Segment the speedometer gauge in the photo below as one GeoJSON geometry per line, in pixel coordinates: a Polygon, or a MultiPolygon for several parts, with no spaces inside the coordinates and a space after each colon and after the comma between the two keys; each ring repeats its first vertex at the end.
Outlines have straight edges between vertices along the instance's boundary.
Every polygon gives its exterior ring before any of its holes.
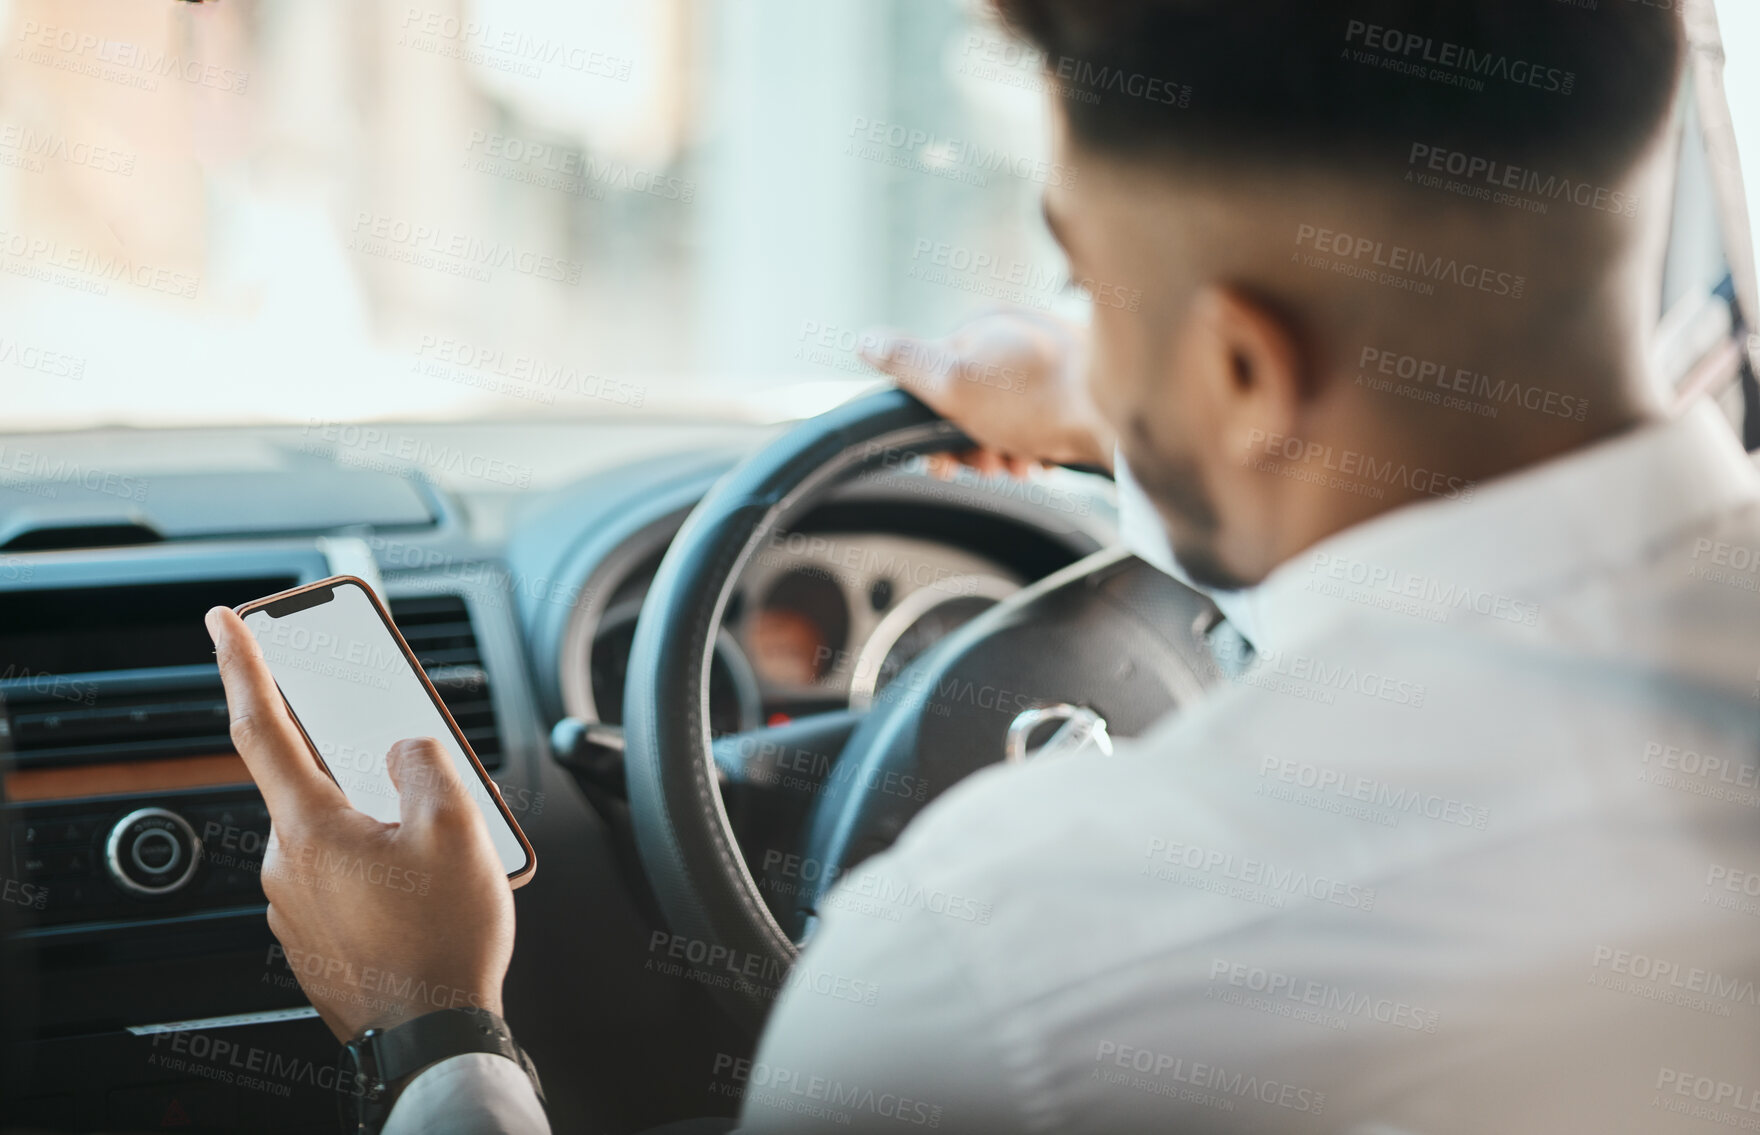
{"type": "Polygon", "coordinates": [[[851,683],[850,704],[853,709],[868,709],[876,695],[914,661],[947,636],[1019,589],[1016,584],[995,576],[969,575],[949,579],[911,593],[878,625],[857,656],[851,683]]]}
{"type": "Polygon", "coordinates": [[[746,637],[752,664],[761,677],[775,684],[806,686],[817,682],[829,671],[831,661],[845,649],[849,634],[850,615],[844,592],[832,574],[816,566],[789,571],[772,584],[749,620],[746,637]]]}

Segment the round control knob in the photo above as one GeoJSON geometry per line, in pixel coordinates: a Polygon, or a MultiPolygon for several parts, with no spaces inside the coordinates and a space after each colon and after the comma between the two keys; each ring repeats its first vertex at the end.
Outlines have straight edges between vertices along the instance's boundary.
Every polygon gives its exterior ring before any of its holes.
{"type": "Polygon", "coordinates": [[[150,807],[136,810],[119,820],[111,830],[106,846],[106,863],[112,879],[125,890],[144,895],[165,895],[181,889],[193,876],[200,859],[200,843],[192,826],[177,813],[162,808],[150,807]]]}

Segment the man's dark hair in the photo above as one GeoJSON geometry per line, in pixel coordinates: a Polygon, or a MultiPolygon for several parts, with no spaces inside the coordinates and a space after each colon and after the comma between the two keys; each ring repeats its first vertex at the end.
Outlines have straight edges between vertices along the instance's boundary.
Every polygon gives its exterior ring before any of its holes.
{"type": "Polygon", "coordinates": [[[1040,47],[1077,141],[1100,152],[1205,165],[1225,162],[1274,172],[1316,166],[1347,174],[1360,162],[1406,161],[1413,145],[1439,147],[1483,161],[1549,172],[1562,177],[1612,179],[1627,171],[1667,118],[1680,82],[1686,45],[1680,0],[992,0],[1005,22],[1040,47]]]}

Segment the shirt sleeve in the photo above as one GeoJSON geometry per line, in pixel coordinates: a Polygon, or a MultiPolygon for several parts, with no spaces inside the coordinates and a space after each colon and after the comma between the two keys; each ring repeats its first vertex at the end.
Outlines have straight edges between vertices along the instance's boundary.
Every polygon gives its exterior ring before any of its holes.
{"type": "Polygon", "coordinates": [[[546,1115],[523,1068],[507,1058],[489,1053],[473,1053],[446,1059],[420,1072],[400,1094],[384,1127],[382,1135],[547,1135],[551,1131],[546,1115]]]}
{"type": "Polygon", "coordinates": [[[982,913],[973,904],[922,885],[891,852],[857,867],[822,903],[822,922],[791,972],[752,1061],[738,1061],[723,1073],[744,1091],[740,1133],[933,1130],[1020,1131],[1025,1125],[997,1033],[953,948],[962,926],[982,913]]]}

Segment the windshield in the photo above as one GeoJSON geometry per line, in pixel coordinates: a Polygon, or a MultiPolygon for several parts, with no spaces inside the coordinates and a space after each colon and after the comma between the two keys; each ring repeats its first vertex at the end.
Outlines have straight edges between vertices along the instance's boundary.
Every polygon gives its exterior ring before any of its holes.
{"type": "MultiPolygon", "coordinates": [[[[938,333],[975,310],[1004,303],[1081,313],[1038,212],[1045,184],[1082,175],[1049,160],[1042,62],[1000,33],[979,0],[721,3],[710,0],[230,0],[199,5],[156,0],[0,0],[8,45],[0,64],[0,431],[128,425],[595,416],[635,412],[800,416],[821,410],[872,376],[855,354],[861,332],[878,322],[938,333]]],[[[1723,3],[1736,128],[1760,149],[1744,60],[1760,42],[1760,14],[1723,3]]],[[[1147,76],[1143,98],[1190,99],[1177,76],[1147,76]]]]}
{"type": "Polygon", "coordinates": [[[198,5],[155,0],[17,0],[0,6],[9,45],[0,66],[0,430],[386,418],[469,419],[725,409],[764,391],[778,416],[823,410],[829,391],[872,377],[854,354],[860,332],[879,321],[934,330],[995,302],[1077,307],[1037,213],[1046,180],[1073,174],[1049,163],[1040,65],[986,23],[981,4],[693,3],[686,0],[234,0],[198,5]]]}

